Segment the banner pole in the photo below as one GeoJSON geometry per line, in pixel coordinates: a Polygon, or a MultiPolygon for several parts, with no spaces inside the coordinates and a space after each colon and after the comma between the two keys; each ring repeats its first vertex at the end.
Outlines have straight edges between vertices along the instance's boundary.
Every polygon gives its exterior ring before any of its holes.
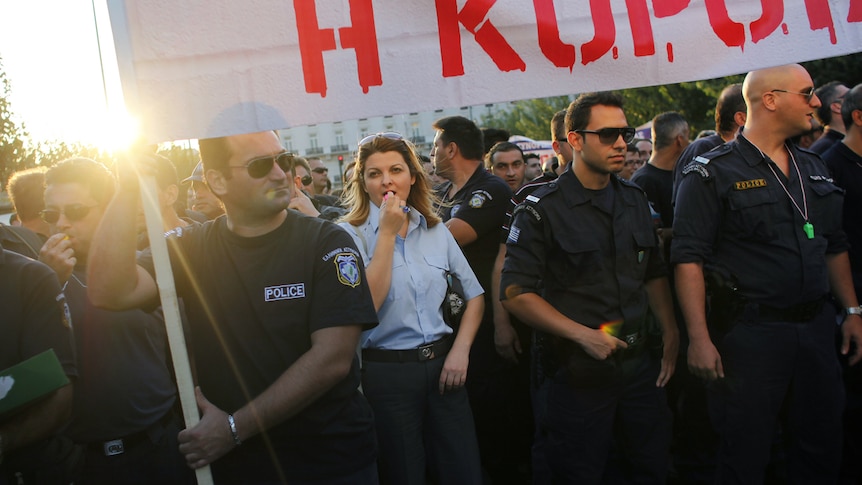
{"type": "MultiPolygon", "coordinates": [[[[167,245],[164,234],[161,215],[158,203],[158,190],[154,176],[140,176],[140,182],[142,199],[149,241],[155,268],[157,282],[178,389],[178,394],[182,407],[185,425],[187,429],[196,425],[200,419],[195,397],[193,380],[180,316],[179,307],[167,245]]],[[[212,485],[213,481],[209,465],[195,470],[198,485],[212,485]]]]}

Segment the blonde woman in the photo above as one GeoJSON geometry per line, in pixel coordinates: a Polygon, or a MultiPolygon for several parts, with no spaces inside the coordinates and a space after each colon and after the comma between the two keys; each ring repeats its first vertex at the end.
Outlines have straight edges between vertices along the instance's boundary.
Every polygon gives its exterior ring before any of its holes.
{"type": "Polygon", "coordinates": [[[483,290],[454,239],[432,210],[433,197],[426,175],[415,154],[412,145],[395,132],[368,136],[360,142],[354,174],[345,191],[348,213],[341,224],[353,237],[366,265],[366,273],[380,325],[362,334],[363,390],[374,411],[380,448],[379,471],[382,484],[424,484],[427,475],[444,484],[475,484],[481,482],[481,471],[472,415],[464,386],[468,368],[469,352],[483,313],[483,290]],[[446,272],[451,272],[461,281],[467,302],[458,333],[443,322],[441,307],[447,289],[446,272]]]}

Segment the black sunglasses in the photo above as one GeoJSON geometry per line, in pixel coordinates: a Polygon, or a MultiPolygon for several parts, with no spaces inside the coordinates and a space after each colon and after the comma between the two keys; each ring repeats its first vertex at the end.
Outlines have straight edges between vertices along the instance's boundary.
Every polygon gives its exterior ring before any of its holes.
{"type": "Polygon", "coordinates": [[[589,133],[598,135],[599,140],[602,144],[609,145],[614,144],[621,135],[626,144],[630,143],[634,138],[636,134],[635,128],[631,127],[626,127],[624,128],[603,128],[599,130],[573,130],[577,133],[589,133]]]}
{"type": "Polygon", "coordinates": [[[810,87],[807,91],[803,92],[795,92],[782,89],[774,89],[769,92],[779,92],[792,94],[796,94],[804,96],[806,100],[809,104],[815,93],[814,87],[810,87]]]}
{"type": "Polygon", "coordinates": [[[64,214],[68,220],[74,222],[79,221],[86,217],[91,210],[99,205],[86,206],[81,204],[72,204],[66,206],[59,210],[55,209],[45,209],[39,212],[41,219],[47,223],[51,224],[55,224],[59,221],[60,216],[64,214]]]}
{"type": "Polygon", "coordinates": [[[375,138],[380,137],[386,138],[392,140],[404,140],[404,138],[401,134],[394,132],[384,132],[382,133],[378,133],[371,135],[365,137],[359,141],[358,145],[361,146],[365,144],[374,140],[375,138]]]}
{"type": "Polygon", "coordinates": [[[293,165],[294,158],[293,154],[285,151],[275,155],[252,159],[242,166],[230,166],[230,168],[239,169],[245,168],[251,178],[258,179],[266,177],[270,172],[274,164],[278,165],[280,169],[286,173],[290,171],[293,165]]]}
{"type": "Polygon", "coordinates": [[[324,167],[317,167],[313,169],[312,168],[312,172],[320,174],[321,173],[328,173],[328,168],[324,167]]]}
{"type": "Polygon", "coordinates": [[[301,178],[300,181],[303,186],[307,186],[313,183],[313,179],[310,175],[306,175],[301,178]]]}

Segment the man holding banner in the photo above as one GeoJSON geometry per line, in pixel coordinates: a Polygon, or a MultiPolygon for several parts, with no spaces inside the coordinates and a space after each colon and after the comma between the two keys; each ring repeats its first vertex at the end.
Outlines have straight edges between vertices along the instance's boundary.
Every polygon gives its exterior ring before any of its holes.
{"type": "MultiPolygon", "coordinates": [[[[377,319],[357,252],[349,235],[330,223],[289,211],[292,156],[284,151],[273,131],[200,140],[201,156],[207,183],[224,204],[227,216],[180,232],[168,239],[179,296],[183,296],[189,321],[187,336],[199,386],[196,392],[202,421],[179,434],[180,449],[193,469],[211,464],[216,483],[377,484],[376,445],[371,409],[358,391],[359,369],[355,351],[361,330],[375,326],[377,319]]],[[[157,297],[152,258],[145,252],[136,266],[134,247],[134,208],[137,202],[137,181],[129,166],[119,175],[126,190],[120,190],[109,207],[94,243],[90,269],[92,298],[101,305],[116,309],[147,305],[157,297]]]]}

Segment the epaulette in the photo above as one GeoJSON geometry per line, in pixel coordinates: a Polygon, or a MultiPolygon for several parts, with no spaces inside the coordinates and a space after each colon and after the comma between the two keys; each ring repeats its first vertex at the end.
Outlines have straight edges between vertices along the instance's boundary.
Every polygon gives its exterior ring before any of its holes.
{"type": "Polygon", "coordinates": [[[548,195],[557,191],[559,187],[556,181],[552,181],[539,187],[525,198],[521,203],[517,205],[512,214],[512,218],[514,219],[515,215],[521,212],[527,212],[538,222],[542,221],[542,216],[537,206],[541,199],[548,195]]]}
{"type": "Polygon", "coordinates": [[[704,179],[708,179],[712,176],[709,172],[708,165],[710,162],[728,154],[732,152],[732,147],[729,143],[725,143],[705,153],[695,156],[682,170],[682,175],[685,176],[692,172],[696,172],[704,179]]]}

